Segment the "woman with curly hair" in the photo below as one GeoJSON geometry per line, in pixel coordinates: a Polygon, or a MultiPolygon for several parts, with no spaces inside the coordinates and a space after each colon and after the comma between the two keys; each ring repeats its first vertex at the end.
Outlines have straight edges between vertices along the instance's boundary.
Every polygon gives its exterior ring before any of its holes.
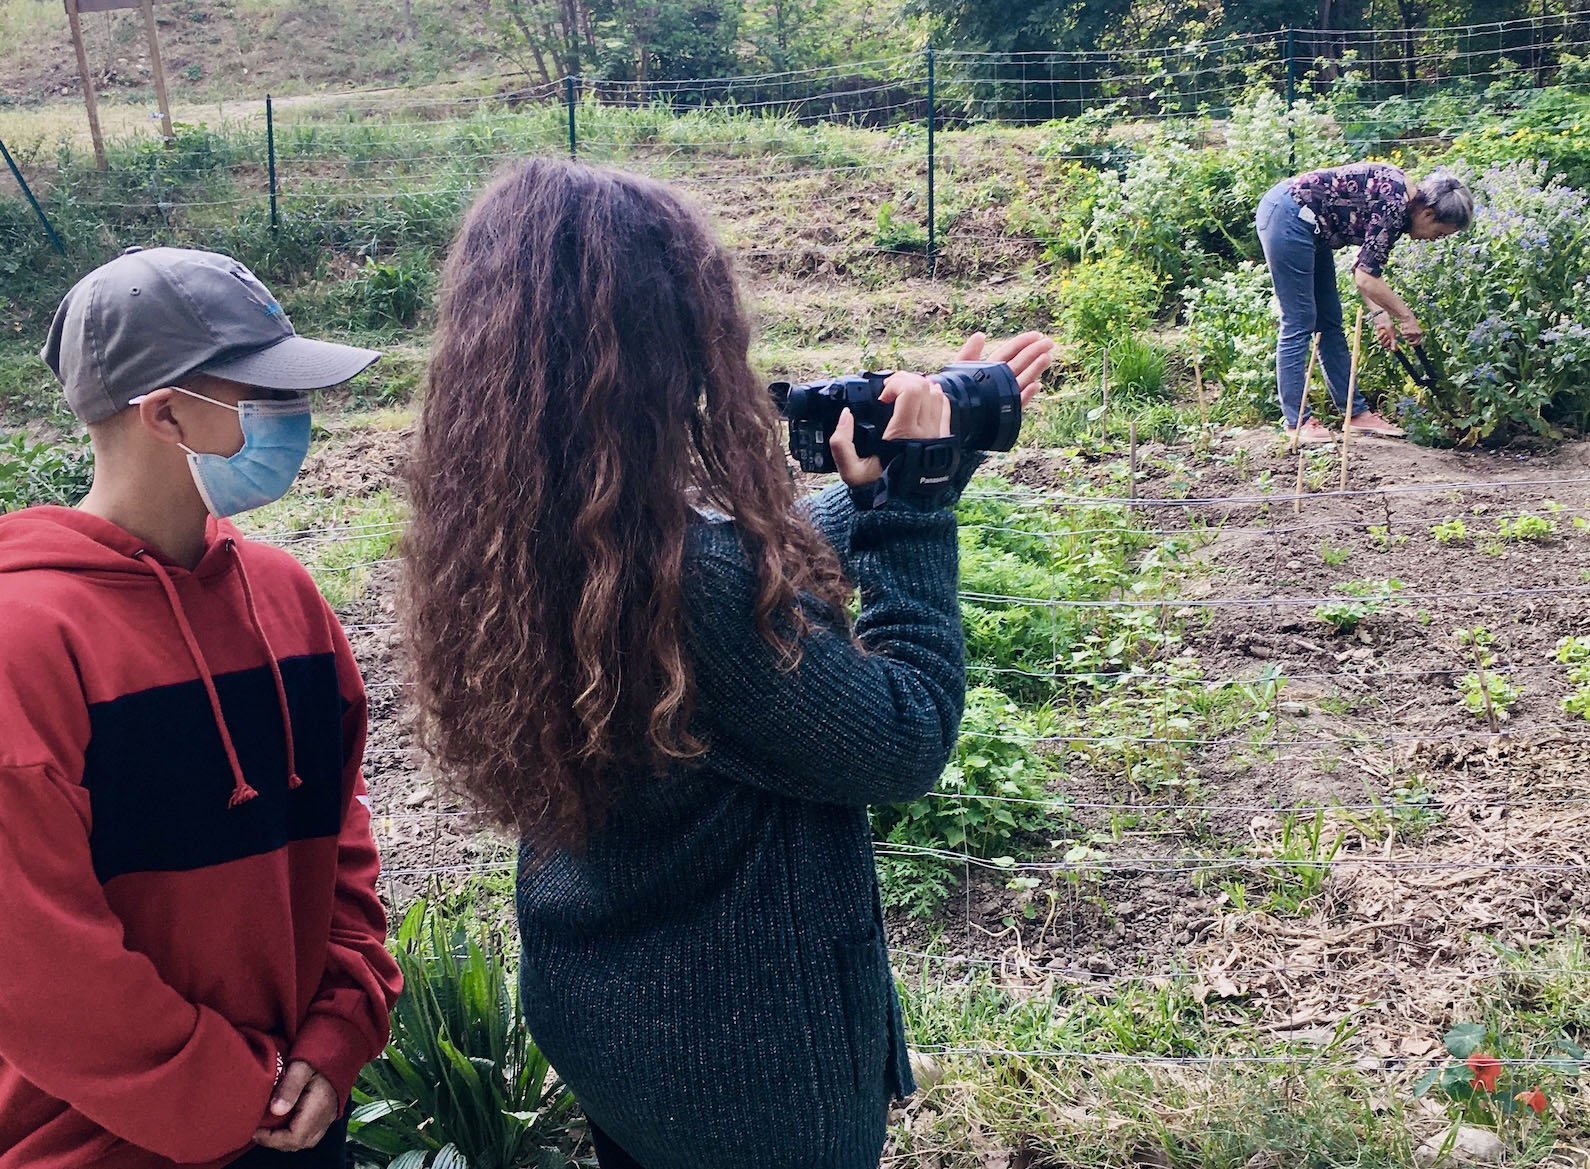
{"type": "MultiPolygon", "coordinates": [[[[522,940],[521,1001],[532,1035],[588,1113],[601,1165],[659,1169],[872,1169],[881,1155],[889,1100],[914,1090],[882,928],[867,805],[914,799],[934,786],[957,736],[965,688],[954,513],[879,493],[879,460],[857,458],[847,414],[831,444],[844,484],[798,504],[771,399],[749,366],[750,330],[727,254],[698,213],[667,187],[618,172],[534,159],[501,176],[468,213],[446,265],[428,393],[408,479],[414,507],[405,623],[425,740],[445,774],[522,842],[516,900],[522,940]]],[[[889,437],[930,439],[948,433],[950,410],[940,387],[919,375],[895,374],[884,394],[896,402],[889,437]]],[[[1029,333],[1002,350],[1029,398],[1053,343],[1029,333]]],[[[960,355],[979,357],[980,335],[960,355]]]]}

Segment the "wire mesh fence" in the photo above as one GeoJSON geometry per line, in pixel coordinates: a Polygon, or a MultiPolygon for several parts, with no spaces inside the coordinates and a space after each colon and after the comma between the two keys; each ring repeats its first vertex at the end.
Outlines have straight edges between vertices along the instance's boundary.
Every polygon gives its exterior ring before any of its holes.
{"type": "MultiPolygon", "coordinates": [[[[1360,155],[1384,149],[1428,113],[1426,131],[1452,135],[1478,114],[1503,108],[1550,84],[1590,46],[1590,15],[1577,11],[1459,27],[1333,31],[1294,28],[1136,50],[1002,53],[933,50],[800,71],[729,78],[636,82],[577,77],[536,84],[510,82],[494,93],[447,97],[352,93],[277,100],[268,122],[183,127],[173,142],[134,141],[117,150],[108,171],[96,172],[35,142],[1,183],[36,187],[44,222],[85,256],[153,238],[223,239],[264,225],[290,239],[312,227],[316,242],[339,244],[354,238],[445,238],[464,206],[498,168],[529,153],[567,152],[592,161],[615,162],[687,184],[712,205],[733,197],[747,181],[807,186],[831,203],[833,224],[856,227],[850,192],[863,189],[890,206],[884,222],[859,225],[876,239],[866,251],[926,255],[930,267],[945,247],[976,248],[982,241],[975,223],[942,224],[934,208],[959,179],[934,136],[964,130],[1084,119],[1090,130],[1046,143],[1046,155],[1124,166],[1131,148],[1101,155],[1100,128],[1224,117],[1258,90],[1273,92],[1289,105],[1322,98],[1339,123],[1352,124],[1351,149],[1360,155]],[[888,151],[869,148],[845,134],[860,129],[890,132],[888,151]]],[[[746,252],[766,253],[756,240],[742,240],[746,252]]]]}

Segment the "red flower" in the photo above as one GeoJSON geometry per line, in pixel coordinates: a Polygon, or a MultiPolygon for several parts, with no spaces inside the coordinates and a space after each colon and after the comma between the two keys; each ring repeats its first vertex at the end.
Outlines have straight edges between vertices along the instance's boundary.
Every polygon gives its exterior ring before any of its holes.
{"type": "Polygon", "coordinates": [[[1471,1085],[1477,1089],[1482,1089],[1488,1092],[1495,1092],[1502,1067],[1501,1061],[1493,1056],[1475,1051],[1465,1062],[1475,1075],[1471,1085]]]}
{"type": "Polygon", "coordinates": [[[1547,1106],[1547,1098],[1542,1090],[1537,1085],[1528,1092],[1518,1093],[1515,1099],[1529,1107],[1538,1115],[1543,1114],[1547,1106]]]}

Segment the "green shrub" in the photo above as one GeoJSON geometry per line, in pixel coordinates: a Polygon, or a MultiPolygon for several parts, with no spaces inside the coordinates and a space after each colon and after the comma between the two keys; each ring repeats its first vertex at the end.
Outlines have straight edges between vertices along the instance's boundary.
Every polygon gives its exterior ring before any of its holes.
{"type": "Polygon", "coordinates": [[[883,201],[877,210],[874,243],[878,248],[889,251],[917,252],[925,250],[928,242],[926,229],[918,224],[898,218],[893,202],[883,201]]]}
{"type": "Polygon", "coordinates": [[[1076,161],[1062,158],[1045,164],[1030,186],[1009,201],[1006,211],[1007,231],[1013,235],[1030,237],[1042,244],[1042,255],[1047,261],[1074,262],[1099,254],[1099,240],[1094,224],[1100,214],[1120,201],[1120,179],[1113,170],[1097,170],[1076,161]]]}
{"type": "Polygon", "coordinates": [[[1519,160],[1544,162],[1547,174],[1560,177],[1567,185],[1582,189],[1590,186],[1590,95],[1578,94],[1557,86],[1534,93],[1520,111],[1497,121],[1472,127],[1457,136],[1449,156],[1452,161],[1462,160],[1475,170],[1519,160]]]}
{"type": "Polygon", "coordinates": [[[1042,803],[1053,799],[1045,784],[1058,772],[1052,760],[1035,752],[1027,742],[1044,734],[1050,720],[1041,712],[1025,711],[1001,692],[988,686],[969,689],[959,742],[935,793],[904,805],[875,809],[874,828],[882,838],[894,843],[965,852],[981,858],[1011,854],[1019,835],[1054,830],[1053,811],[1042,803]]]}
{"type": "Polygon", "coordinates": [[[455,916],[422,900],[407,910],[393,945],[406,988],[393,1013],[391,1039],[383,1055],[363,1070],[353,1094],[355,1107],[349,1125],[350,1140],[357,1148],[388,1158],[401,1169],[458,1169],[549,1169],[569,1163],[558,1149],[575,1103],[530,1038],[520,1016],[508,938],[493,932],[466,908],[455,916]]]}
{"type": "Polygon", "coordinates": [[[368,256],[358,276],[343,288],[343,300],[348,326],[379,330],[412,327],[430,301],[436,285],[436,273],[428,260],[419,256],[403,256],[392,262],[380,262],[368,256]]]}
{"type": "Polygon", "coordinates": [[[1146,337],[1136,335],[1119,338],[1108,345],[1103,352],[1108,354],[1110,399],[1134,405],[1163,400],[1167,395],[1166,381],[1168,354],[1164,347],[1146,337]]]}
{"type": "MultiPolygon", "coordinates": [[[[974,675],[993,679],[1000,689],[1019,699],[1040,702],[1072,688],[1087,690],[1107,684],[1108,677],[1161,650],[1173,636],[1163,631],[1155,611],[1148,607],[1060,606],[1045,603],[1054,599],[1105,600],[1134,589],[1162,588],[1186,542],[1141,530],[1129,509],[1117,507],[1057,508],[990,494],[971,495],[958,505],[961,577],[968,663],[974,675]]],[[[977,480],[977,486],[997,492],[1008,486],[991,477],[977,480]]]]}
{"type": "Polygon", "coordinates": [[[1095,225],[1102,236],[1147,266],[1175,289],[1244,259],[1257,260],[1262,254],[1253,223],[1254,209],[1265,191],[1295,170],[1339,159],[1340,147],[1326,118],[1306,101],[1298,101],[1289,113],[1285,101],[1267,88],[1257,89],[1232,109],[1229,121],[1221,127],[1208,120],[1164,125],[1126,170],[1119,201],[1099,215],[1095,225]],[[1224,142],[1214,147],[1202,145],[1206,135],[1223,134],[1224,142]]]}
{"type": "Polygon", "coordinates": [[[1151,321],[1160,301],[1162,282],[1146,266],[1123,254],[1113,253],[1094,259],[1086,259],[1075,265],[1061,278],[1056,291],[1058,302],[1057,317],[1066,336],[1084,345],[1108,344],[1130,336],[1151,321]]]}

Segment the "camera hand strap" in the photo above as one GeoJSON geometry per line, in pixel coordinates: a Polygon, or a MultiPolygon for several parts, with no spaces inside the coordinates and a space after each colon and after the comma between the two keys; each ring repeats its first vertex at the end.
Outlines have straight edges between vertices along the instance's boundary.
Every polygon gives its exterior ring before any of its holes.
{"type": "Polygon", "coordinates": [[[877,483],[869,501],[872,508],[881,507],[891,499],[897,498],[935,507],[944,506],[953,501],[956,492],[955,477],[961,462],[961,448],[953,436],[929,440],[900,440],[887,442],[880,453],[885,463],[883,476],[877,483]]]}

